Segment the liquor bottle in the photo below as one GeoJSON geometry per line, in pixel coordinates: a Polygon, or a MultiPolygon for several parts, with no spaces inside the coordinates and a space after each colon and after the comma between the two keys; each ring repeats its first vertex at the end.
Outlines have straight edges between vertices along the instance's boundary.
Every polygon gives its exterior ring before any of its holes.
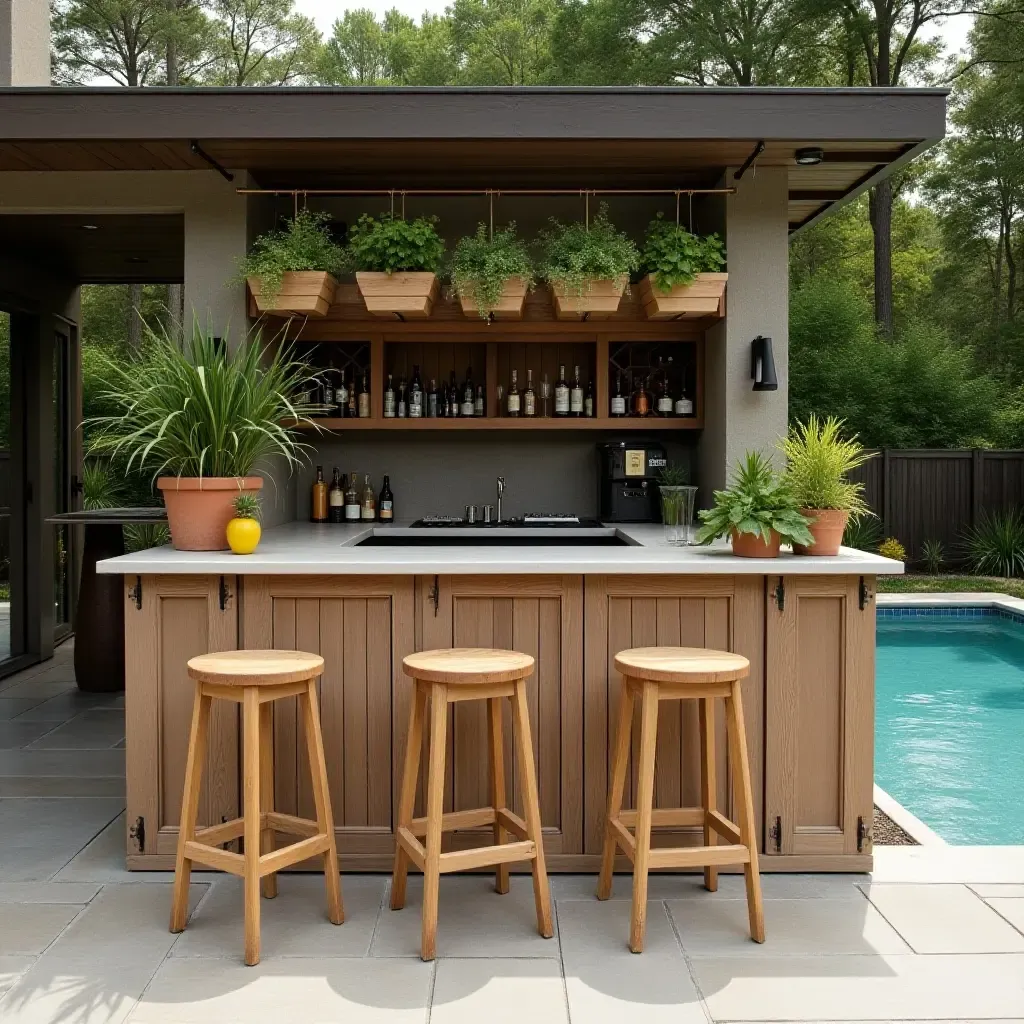
{"type": "Polygon", "coordinates": [[[626,399],[622,387],[622,376],[621,371],[617,371],[616,376],[615,390],[610,401],[610,415],[613,417],[624,417],[626,414],[626,399]]]}
{"type": "Polygon", "coordinates": [[[584,415],[588,418],[593,418],[595,414],[595,401],[593,381],[592,379],[588,381],[585,395],[584,404],[584,415]]]}
{"type": "Polygon", "coordinates": [[[432,378],[430,384],[427,400],[427,415],[431,418],[437,418],[440,414],[439,396],[437,386],[436,379],[432,378]]]}
{"type": "Polygon", "coordinates": [[[545,418],[551,417],[551,389],[549,379],[547,373],[543,373],[540,388],[540,410],[539,415],[545,418]]]}
{"type": "Polygon", "coordinates": [[[381,522],[393,522],[394,518],[394,500],[389,481],[389,476],[385,474],[382,489],[379,496],[378,505],[378,517],[381,522]]]}
{"type": "Polygon", "coordinates": [[[647,417],[650,413],[650,401],[645,380],[641,377],[634,391],[632,399],[632,415],[638,417],[647,417]]]}
{"type": "Polygon", "coordinates": [[[584,394],[580,378],[580,370],[578,364],[574,369],[574,380],[570,393],[569,414],[574,417],[582,417],[584,409],[584,394]]]}
{"type": "Polygon", "coordinates": [[[485,416],[485,399],[483,385],[478,385],[474,406],[474,416],[481,417],[485,416]]]}
{"type": "Polygon", "coordinates": [[[393,384],[393,378],[392,374],[388,374],[387,386],[384,393],[384,401],[383,414],[384,418],[394,418],[396,415],[396,396],[393,384]]]}
{"type": "Polygon", "coordinates": [[[328,518],[331,523],[342,523],[344,519],[344,490],[340,477],[338,467],[334,467],[332,480],[328,492],[328,518]]]}
{"type": "Polygon", "coordinates": [[[335,413],[335,389],[334,384],[333,369],[329,363],[321,372],[321,390],[320,403],[324,408],[322,415],[326,417],[332,417],[335,413]]]}
{"type": "Polygon", "coordinates": [[[349,392],[344,371],[340,369],[339,374],[339,383],[335,394],[337,409],[337,415],[340,417],[345,417],[349,415],[349,392]]]}
{"type": "Polygon", "coordinates": [[[520,393],[518,389],[517,373],[517,369],[512,369],[510,386],[506,398],[506,412],[509,417],[518,417],[520,414],[520,393]]]}
{"type": "Polygon", "coordinates": [[[345,492],[344,517],[347,522],[357,521],[360,517],[360,500],[356,485],[357,477],[356,473],[350,473],[348,480],[348,486],[345,492]]]}
{"type": "Polygon", "coordinates": [[[534,392],[532,378],[532,369],[527,368],[527,387],[523,394],[522,412],[525,417],[536,417],[536,393],[534,392]]]}
{"type": "Polygon", "coordinates": [[[364,486],[360,508],[360,519],[363,521],[372,521],[376,520],[376,500],[373,489],[370,482],[370,477],[367,473],[364,477],[364,486]]]}
{"type": "Polygon", "coordinates": [[[462,391],[460,415],[464,417],[473,417],[475,410],[475,390],[472,379],[472,370],[470,366],[467,370],[467,376],[462,391]]]}
{"type": "Polygon", "coordinates": [[[570,392],[568,384],[565,378],[565,369],[564,365],[560,365],[559,378],[555,385],[554,400],[554,408],[555,416],[562,417],[568,417],[570,408],[570,392]]]}
{"type": "Polygon", "coordinates": [[[461,396],[454,368],[450,373],[450,379],[448,389],[448,416],[457,418],[460,414],[460,408],[461,396]]]}
{"type": "Polygon", "coordinates": [[[687,396],[684,382],[680,395],[675,402],[674,411],[677,416],[685,416],[689,417],[694,415],[694,405],[692,399],[687,396]]]}
{"type": "Polygon", "coordinates": [[[406,418],[408,414],[407,387],[404,377],[400,381],[398,389],[397,410],[397,414],[398,418],[406,418]]]}
{"type": "Polygon", "coordinates": [[[358,414],[357,410],[358,404],[356,385],[355,371],[353,370],[352,376],[350,382],[347,393],[348,397],[348,411],[347,415],[351,418],[356,418],[358,414]]]}
{"type": "Polygon", "coordinates": [[[420,375],[419,366],[414,363],[413,374],[408,393],[408,416],[411,418],[422,418],[424,414],[424,395],[420,375]]]}
{"type": "Polygon", "coordinates": [[[359,418],[369,418],[371,414],[371,407],[369,383],[369,374],[364,372],[361,390],[358,396],[358,414],[359,418]]]}
{"type": "Polygon", "coordinates": [[[323,477],[323,466],[316,466],[316,477],[312,485],[311,496],[311,522],[318,523],[324,523],[328,521],[328,489],[323,477]]]}
{"type": "Polygon", "coordinates": [[[657,391],[656,406],[655,410],[658,416],[666,417],[673,415],[674,411],[674,404],[669,389],[669,383],[667,374],[661,376],[657,386],[657,391]]]}

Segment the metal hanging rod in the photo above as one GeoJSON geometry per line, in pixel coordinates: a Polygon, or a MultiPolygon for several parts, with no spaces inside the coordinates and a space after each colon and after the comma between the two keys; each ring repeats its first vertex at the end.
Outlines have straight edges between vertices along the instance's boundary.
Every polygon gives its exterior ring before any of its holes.
{"type": "Polygon", "coordinates": [[[366,196],[577,196],[618,195],[690,195],[735,194],[736,187],[717,188],[631,189],[600,188],[582,189],[314,189],[286,189],[237,188],[236,193],[242,195],[264,195],[302,197],[317,196],[351,197],[366,196]]]}

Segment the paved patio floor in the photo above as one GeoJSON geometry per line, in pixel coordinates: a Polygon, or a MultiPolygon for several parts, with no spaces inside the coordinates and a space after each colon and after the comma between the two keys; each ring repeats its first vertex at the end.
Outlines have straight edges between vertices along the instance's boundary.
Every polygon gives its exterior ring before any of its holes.
{"type": "Polygon", "coordinates": [[[344,874],[345,925],[334,928],[325,919],[322,877],[282,875],[278,899],[263,902],[263,961],[255,969],[242,966],[241,888],[237,878],[194,874],[192,917],[183,935],[168,934],[169,875],[129,873],[123,869],[123,700],[117,695],[84,695],[74,689],[69,644],[52,661],[0,683],[0,1023],[5,1024],[264,1022],[276,1024],[451,1022],[703,1024],[710,1021],[1024,1020],[1024,849],[929,847],[878,849],[875,876],[765,875],[767,943],[760,947],[748,941],[741,879],[724,875],[718,894],[706,894],[692,875],[652,878],[646,953],[634,957],[626,948],[631,880],[620,875],[612,902],[595,901],[591,876],[552,876],[557,936],[546,942],[535,933],[529,876],[514,876],[510,895],[498,897],[483,876],[442,879],[438,960],[428,965],[418,959],[420,885],[413,877],[406,911],[389,912],[387,877],[344,874]]]}

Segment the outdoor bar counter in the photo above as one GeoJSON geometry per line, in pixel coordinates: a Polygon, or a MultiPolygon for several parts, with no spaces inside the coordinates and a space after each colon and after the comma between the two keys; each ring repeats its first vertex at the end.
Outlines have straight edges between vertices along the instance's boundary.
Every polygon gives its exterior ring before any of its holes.
{"type": "MultiPolygon", "coordinates": [[[[193,691],[185,662],[198,653],[239,648],[303,649],[325,657],[319,703],[342,870],[391,870],[397,789],[413,688],[400,663],[411,651],[452,646],[513,648],[535,656],[530,702],[549,869],[560,871],[598,870],[614,714],[621,682],[612,660],[622,648],[679,644],[737,651],[752,663],[743,697],[764,870],[868,871],[872,863],[875,576],[903,571],[900,563],[846,548],[833,558],[736,559],[725,547],[683,548],[666,545],[659,525],[609,525],[588,545],[566,546],[510,536],[504,543],[433,543],[400,526],[291,524],[268,529],[255,555],[153,549],[100,562],[98,572],[124,576],[127,740],[127,864],[134,869],[173,867],[193,691]]],[[[699,804],[697,714],[691,702],[666,702],[659,725],[655,807],[699,804]]],[[[200,818],[209,825],[238,816],[240,803],[238,709],[215,703],[200,818]]],[[[454,710],[446,810],[487,805],[485,710],[464,703],[454,710]]],[[[275,706],[275,798],[278,811],[309,816],[313,806],[300,724],[292,698],[275,706]]],[[[723,715],[717,715],[720,806],[730,806],[723,715]]],[[[695,829],[660,839],[671,845],[702,842],[695,829]]],[[[480,837],[456,832],[451,844],[480,845],[480,837]]]]}

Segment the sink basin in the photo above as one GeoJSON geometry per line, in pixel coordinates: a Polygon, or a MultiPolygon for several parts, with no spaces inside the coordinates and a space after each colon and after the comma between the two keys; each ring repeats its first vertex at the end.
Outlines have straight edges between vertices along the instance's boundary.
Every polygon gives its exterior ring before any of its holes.
{"type": "Polygon", "coordinates": [[[578,528],[555,527],[551,528],[504,528],[497,530],[464,527],[443,529],[429,528],[404,528],[385,527],[375,529],[372,535],[359,542],[356,546],[409,547],[568,547],[612,547],[631,546],[631,542],[620,537],[613,527],[578,528]]]}

